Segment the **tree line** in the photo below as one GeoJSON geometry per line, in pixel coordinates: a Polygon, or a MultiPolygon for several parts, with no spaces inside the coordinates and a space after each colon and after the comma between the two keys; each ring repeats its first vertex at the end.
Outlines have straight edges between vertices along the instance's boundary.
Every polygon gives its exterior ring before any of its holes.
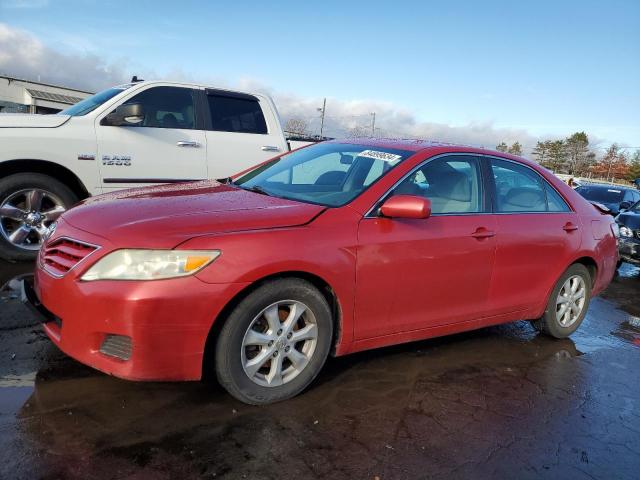
{"type": "MultiPolygon", "coordinates": [[[[616,144],[610,145],[604,154],[600,157],[590,148],[588,136],[585,132],[577,132],[563,139],[538,141],[531,154],[534,160],[556,173],[567,174],[574,176],[599,178],[613,181],[626,180],[632,181],[640,177],[640,150],[636,150],[631,156],[616,144]]],[[[496,150],[522,156],[522,146],[516,141],[509,147],[504,141],[496,146],[496,150]]]]}

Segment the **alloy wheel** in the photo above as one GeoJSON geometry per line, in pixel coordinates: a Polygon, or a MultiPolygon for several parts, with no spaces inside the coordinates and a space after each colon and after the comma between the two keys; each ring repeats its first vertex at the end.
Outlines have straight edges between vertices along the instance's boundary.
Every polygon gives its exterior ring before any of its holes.
{"type": "Polygon", "coordinates": [[[284,300],[270,305],[260,312],[253,320],[244,336],[241,349],[243,371],[255,383],[262,386],[273,387],[285,384],[297,377],[307,366],[312,358],[318,341],[318,326],[312,311],[303,303],[291,300],[284,300]]]}
{"type": "Polygon", "coordinates": [[[586,286],[583,278],[579,275],[575,275],[568,278],[562,286],[558,294],[556,302],[556,317],[559,324],[563,327],[569,327],[577,321],[583,310],[586,298],[586,286]]]}
{"type": "Polygon", "coordinates": [[[16,247],[26,250],[39,250],[47,229],[67,208],[59,197],[45,190],[35,188],[17,191],[5,198],[0,204],[0,234],[9,242],[16,247]]]}

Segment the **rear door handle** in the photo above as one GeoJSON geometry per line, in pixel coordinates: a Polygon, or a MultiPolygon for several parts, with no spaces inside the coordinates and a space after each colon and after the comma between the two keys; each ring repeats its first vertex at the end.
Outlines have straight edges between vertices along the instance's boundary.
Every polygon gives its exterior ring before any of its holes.
{"type": "Polygon", "coordinates": [[[476,231],[471,234],[471,236],[477,239],[489,238],[495,236],[495,232],[491,231],[484,227],[479,227],[476,231]]]}
{"type": "Polygon", "coordinates": [[[570,222],[568,222],[563,226],[563,230],[564,230],[567,232],[571,232],[577,230],[578,230],[579,227],[576,225],[570,222]]]}
{"type": "Polygon", "coordinates": [[[279,152],[280,150],[280,148],[276,146],[264,145],[266,146],[262,146],[261,149],[262,151],[275,152],[279,152]]]}
{"type": "Polygon", "coordinates": [[[193,141],[178,141],[176,144],[177,146],[182,147],[191,147],[196,148],[200,146],[200,143],[193,141]]]}

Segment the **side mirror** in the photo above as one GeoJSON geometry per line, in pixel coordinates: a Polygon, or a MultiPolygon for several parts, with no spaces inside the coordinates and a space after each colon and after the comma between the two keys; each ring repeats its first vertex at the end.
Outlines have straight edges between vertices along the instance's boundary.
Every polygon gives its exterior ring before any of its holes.
{"type": "Polygon", "coordinates": [[[387,199],[380,208],[380,215],[393,218],[402,218],[423,219],[428,218],[431,214],[431,202],[428,198],[410,195],[396,195],[387,199]]]}
{"type": "Polygon", "coordinates": [[[620,203],[619,207],[620,211],[624,210],[628,210],[632,205],[631,202],[627,201],[623,201],[625,202],[620,203]]]}
{"type": "Polygon", "coordinates": [[[145,113],[143,105],[139,103],[133,103],[129,104],[124,104],[117,107],[114,111],[110,113],[101,121],[101,125],[110,126],[134,126],[141,123],[145,117],[145,113]]]}

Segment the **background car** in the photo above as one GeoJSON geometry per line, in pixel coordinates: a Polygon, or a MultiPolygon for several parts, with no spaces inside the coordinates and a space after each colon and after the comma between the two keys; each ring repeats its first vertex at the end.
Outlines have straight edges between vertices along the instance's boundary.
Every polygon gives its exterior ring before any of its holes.
{"type": "Polygon", "coordinates": [[[615,185],[597,184],[588,184],[576,188],[576,191],[586,199],[590,201],[599,203],[605,206],[610,210],[612,215],[617,215],[622,210],[629,208],[640,200],[640,191],[633,188],[615,185]]]}
{"type": "Polygon", "coordinates": [[[629,209],[619,214],[615,219],[619,225],[620,234],[619,245],[619,251],[621,260],[640,266],[640,201],[629,209]]]}

